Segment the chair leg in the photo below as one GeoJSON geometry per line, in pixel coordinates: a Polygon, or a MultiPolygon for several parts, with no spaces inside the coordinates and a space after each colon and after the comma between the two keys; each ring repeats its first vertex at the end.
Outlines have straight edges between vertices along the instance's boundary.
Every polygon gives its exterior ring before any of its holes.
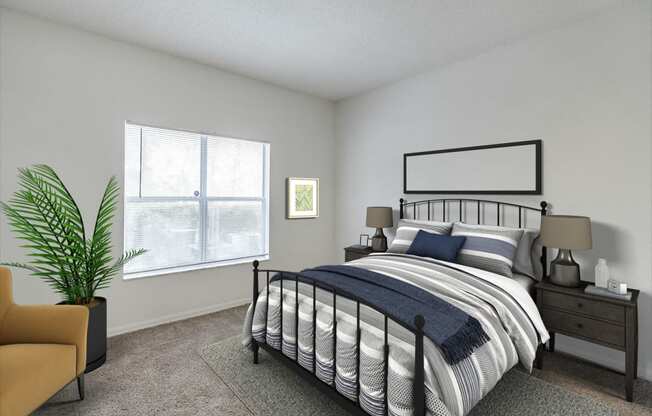
{"type": "Polygon", "coordinates": [[[77,379],[77,383],[80,399],[80,400],[84,400],[85,393],[84,390],[84,374],[82,373],[77,379]]]}

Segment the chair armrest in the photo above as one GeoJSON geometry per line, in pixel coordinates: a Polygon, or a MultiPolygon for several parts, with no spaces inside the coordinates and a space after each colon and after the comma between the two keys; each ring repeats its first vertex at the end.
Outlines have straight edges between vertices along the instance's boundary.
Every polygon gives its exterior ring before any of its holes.
{"type": "Polygon", "coordinates": [[[88,322],[89,311],[86,306],[66,305],[12,305],[7,312],[0,328],[0,344],[33,343],[43,343],[75,345],[77,353],[77,376],[85,370],[88,322]]]}

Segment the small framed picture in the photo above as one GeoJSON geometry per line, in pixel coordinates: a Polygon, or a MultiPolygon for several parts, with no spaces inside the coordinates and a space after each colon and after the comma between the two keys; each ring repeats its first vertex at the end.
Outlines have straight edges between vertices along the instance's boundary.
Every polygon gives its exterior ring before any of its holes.
{"type": "Polygon", "coordinates": [[[369,240],[370,238],[369,234],[361,234],[360,236],[359,245],[361,246],[365,246],[365,247],[369,246],[369,240]]]}
{"type": "Polygon", "coordinates": [[[287,178],[286,188],[287,198],[287,210],[286,215],[288,219],[315,218],[319,216],[319,178],[287,178]]]}

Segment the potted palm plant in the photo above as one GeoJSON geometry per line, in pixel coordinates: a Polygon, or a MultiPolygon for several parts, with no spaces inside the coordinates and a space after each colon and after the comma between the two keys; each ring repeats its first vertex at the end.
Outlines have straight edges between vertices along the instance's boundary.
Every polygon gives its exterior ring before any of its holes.
{"type": "Polygon", "coordinates": [[[46,165],[37,165],[30,168],[20,169],[18,179],[19,188],[8,202],[0,202],[0,207],[7,217],[11,228],[24,243],[21,247],[28,249],[30,259],[27,263],[9,262],[0,262],[1,265],[25,269],[48,283],[62,298],[62,304],[86,305],[89,309],[89,322],[87,342],[87,372],[93,371],[104,363],[106,356],[106,298],[96,296],[97,291],[108,287],[112,279],[128,261],[144,253],[143,249],[129,250],[114,261],[112,254],[111,231],[120,189],[114,176],[109,179],[100,203],[92,234],[88,237],[80,209],[62,181],[53,169],[46,165]]]}

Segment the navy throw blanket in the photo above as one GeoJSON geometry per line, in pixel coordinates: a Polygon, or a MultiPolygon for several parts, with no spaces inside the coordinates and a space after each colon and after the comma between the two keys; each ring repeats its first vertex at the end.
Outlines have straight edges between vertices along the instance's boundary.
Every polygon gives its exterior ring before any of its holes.
{"type": "MultiPolygon", "coordinates": [[[[456,307],[425,290],[413,285],[381,274],[357,267],[342,265],[330,265],[303,270],[302,274],[336,289],[337,293],[345,297],[353,295],[368,305],[383,313],[398,319],[410,329],[415,330],[414,317],[419,314],[425,318],[424,333],[441,350],[446,361],[450,364],[455,364],[471,355],[475,349],[490,340],[478,320],[456,307]]],[[[303,282],[310,283],[309,281],[299,278],[303,282]]],[[[272,280],[278,280],[278,275],[272,280]]]]}

